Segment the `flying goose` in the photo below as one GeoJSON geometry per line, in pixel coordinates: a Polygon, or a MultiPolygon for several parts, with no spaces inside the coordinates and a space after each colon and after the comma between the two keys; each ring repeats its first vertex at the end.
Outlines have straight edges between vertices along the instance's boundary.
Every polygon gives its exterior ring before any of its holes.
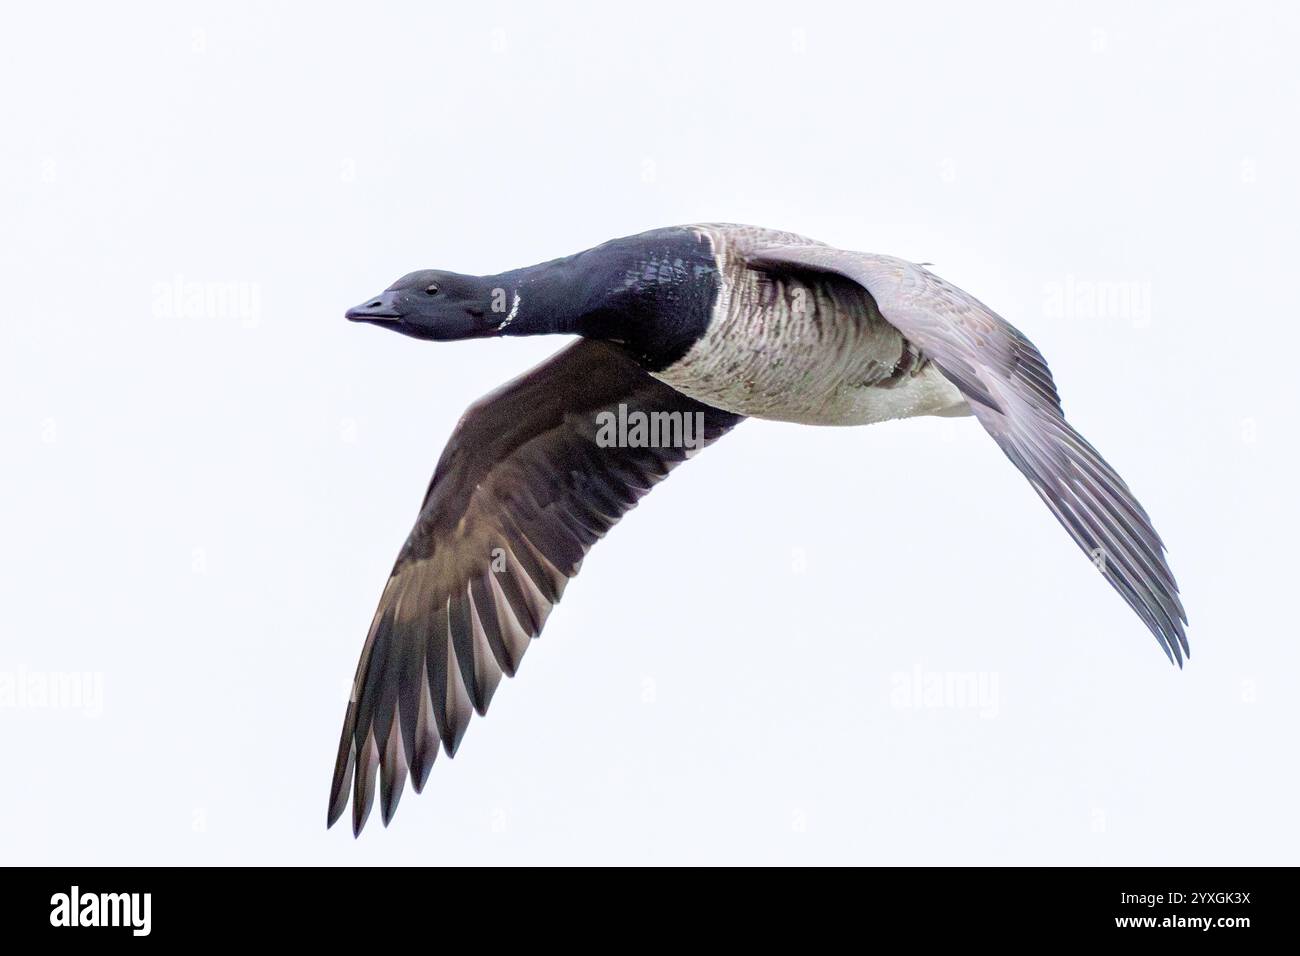
{"type": "Polygon", "coordinates": [[[1026,337],[976,299],[919,265],[893,257],[841,250],[788,232],[728,223],[656,229],[538,265],[482,277],[430,270],[410,273],[345,317],[432,341],[557,333],[580,337],[536,367],[474,403],[459,421],[436,467],[416,522],[387,581],[362,651],[339,745],[326,819],[331,827],[352,799],[352,831],[359,834],[371,810],[378,778],[382,821],[388,825],[410,772],[415,790],[421,791],[440,747],[453,757],[473,712],[484,714],[503,674],[511,677],[590,547],[674,467],[748,417],[818,425],[860,425],[921,415],[974,415],[1178,666],[1189,652],[1177,587],[1150,519],[1119,476],[1066,420],[1046,361],[1026,337]]]}

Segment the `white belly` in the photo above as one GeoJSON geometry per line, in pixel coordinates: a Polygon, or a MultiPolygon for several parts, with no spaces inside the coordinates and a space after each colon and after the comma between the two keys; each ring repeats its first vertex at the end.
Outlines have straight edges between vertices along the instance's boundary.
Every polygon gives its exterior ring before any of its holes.
{"type": "Polygon", "coordinates": [[[907,381],[889,389],[842,382],[813,394],[798,390],[804,379],[798,378],[788,380],[789,387],[782,387],[783,376],[776,374],[763,378],[716,378],[683,373],[683,369],[674,367],[654,376],[684,394],[718,408],[751,417],[813,425],[851,426],[925,415],[950,416],[970,415],[970,409],[960,391],[936,370],[932,364],[907,381]]]}
{"type": "Polygon", "coordinates": [[[775,417],[779,420],[818,425],[864,425],[883,421],[927,415],[948,416],[971,415],[970,409],[960,391],[931,364],[904,383],[893,388],[845,385],[832,391],[825,403],[802,414],[799,409],[792,409],[793,414],[761,417],[775,417]]]}

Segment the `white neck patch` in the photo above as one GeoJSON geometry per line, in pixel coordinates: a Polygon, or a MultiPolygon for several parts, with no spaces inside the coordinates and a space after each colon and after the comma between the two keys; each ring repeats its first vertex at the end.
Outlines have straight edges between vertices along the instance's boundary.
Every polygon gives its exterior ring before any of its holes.
{"type": "Polygon", "coordinates": [[[518,313],[521,302],[521,298],[517,291],[514,294],[512,305],[509,313],[505,319],[498,325],[497,331],[502,331],[514,320],[518,313]]]}

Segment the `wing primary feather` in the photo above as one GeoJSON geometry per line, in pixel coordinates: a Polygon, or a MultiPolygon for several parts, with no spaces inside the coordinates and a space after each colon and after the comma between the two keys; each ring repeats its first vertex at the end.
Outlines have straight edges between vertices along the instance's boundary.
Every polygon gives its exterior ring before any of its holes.
{"type": "Polygon", "coordinates": [[[470,585],[474,608],[482,627],[488,644],[502,671],[509,677],[514,677],[518,666],[519,659],[514,653],[508,642],[506,633],[497,612],[497,603],[490,577],[480,575],[471,579],[470,585]]]}
{"type": "Polygon", "coordinates": [[[420,678],[420,692],[415,718],[414,751],[409,762],[412,775],[412,784],[417,793],[422,792],[439,751],[439,741],[437,736],[431,710],[430,695],[427,679],[427,673],[422,663],[420,678]]]}
{"type": "Polygon", "coordinates": [[[456,613],[452,615],[454,643],[463,683],[475,710],[479,715],[485,715],[503,673],[488,643],[485,630],[476,612],[471,590],[468,583],[456,600],[460,603],[460,622],[456,613]]]}
{"type": "Polygon", "coordinates": [[[465,732],[472,711],[458,672],[451,643],[447,601],[443,601],[434,615],[429,629],[428,673],[433,713],[443,746],[449,757],[454,757],[465,732]]]}
{"type": "Polygon", "coordinates": [[[380,787],[381,791],[380,809],[383,826],[387,827],[400,800],[407,776],[407,768],[403,748],[402,738],[397,724],[398,718],[396,713],[392,719],[381,763],[380,787]]]}
{"type": "Polygon", "coordinates": [[[327,817],[327,828],[331,828],[341,816],[347,805],[355,761],[355,746],[353,737],[356,707],[354,702],[349,702],[341,736],[334,774],[332,779],[327,817]]]}
{"type": "Polygon", "coordinates": [[[534,611],[532,603],[525,594],[522,583],[519,579],[523,574],[511,550],[507,565],[503,570],[494,572],[494,579],[520,628],[531,637],[540,632],[542,620],[534,611]]]}
{"type": "Polygon", "coordinates": [[[353,837],[359,836],[371,811],[375,794],[374,789],[376,771],[379,761],[374,735],[368,732],[358,754],[354,780],[353,809],[353,837]]]}
{"type": "Polygon", "coordinates": [[[371,732],[374,712],[381,693],[381,687],[386,678],[385,670],[395,612],[394,604],[389,604],[379,616],[364,665],[364,675],[358,674],[357,687],[354,691],[357,713],[354,731],[355,746],[359,754],[371,732]]]}

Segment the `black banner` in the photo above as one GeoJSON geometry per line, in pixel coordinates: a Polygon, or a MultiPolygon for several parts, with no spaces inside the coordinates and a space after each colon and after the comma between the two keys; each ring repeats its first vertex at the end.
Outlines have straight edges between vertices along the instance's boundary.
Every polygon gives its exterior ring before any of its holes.
{"type": "Polygon", "coordinates": [[[491,928],[577,926],[591,918],[629,920],[628,932],[648,937],[702,928],[748,935],[785,927],[801,932],[843,924],[860,934],[911,935],[924,944],[949,939],[981,944],[1052,939],[1107,939],[1181,943],[1195,936],[1231,945],[1291,937],[1293,872],[1262,869],[874,869],[762,874],[761,889],[748,887],[749,873],[646,873],[605,875],[591,888],[580,871],[540,881],[530,874],[460,874],[438,869],[10,869],[7,891],[0,898],[0,922],[8,939],[75,937],[78,942],[118,941],[146,945],[148,940],[218,942],[284,938],[369,941],[387,925],[412,929],[432,915],[451,923],[482,912],[491,928]]]}

